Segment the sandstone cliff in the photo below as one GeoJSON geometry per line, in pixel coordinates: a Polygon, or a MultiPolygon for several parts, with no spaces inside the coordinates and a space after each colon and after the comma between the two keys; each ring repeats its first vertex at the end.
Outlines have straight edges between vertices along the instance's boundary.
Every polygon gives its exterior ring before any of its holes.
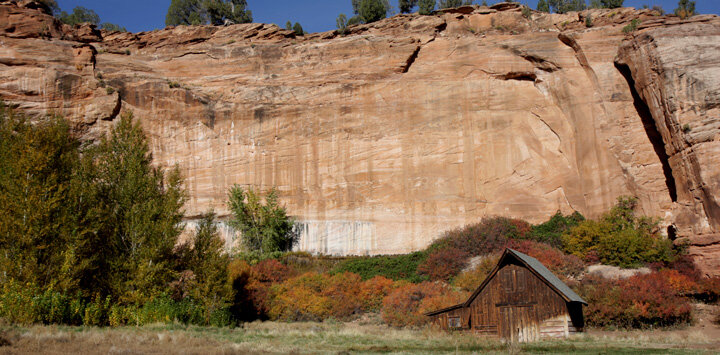
{"type": "Polygon", "coordinates": [[[559,210],[567,214],[575,210],[593,218],[609,208],[620,194],[638,196],[644,213],[662,218],[672,238],[690,241],[692,253],[707,273],[720,274],[720,171],[714,164],[720,154],[718,111],[720,107],[720,20],[709,15],[682,21],[641,9],[595,10],[563,15],[535,13],[527,19],[516,5],[504,3],[489,7],[465,7],[432,16],[400,15],[372,24],[352,27],[346,36],[331,32],[297,36],[274,25],[249,24],[220,27],[178,27],[142,33],[100,33],[90,26],[64,27],[30,1],[0,0],[0,98],[36,116],[54,112],[67,116],[86,140],[104,133],[121,111],[131,109],[149,134],[156,162],[166,166],[179,165],[186,177],[191,199],[186,207],[190,218],[213,206],[222,216],[227,188],[235,183],[266,189],[276,185],[289,211],[303,222],[301,250],[337,254],[400,253],[422,248],[442,231],[496,214],[540,222],[559,210]],[[633,19],[643,20],[639,30],[627,36],[620,30],[633,19]],[[586,17],[591,15],[593,27],[586,27],[586,17]]]}

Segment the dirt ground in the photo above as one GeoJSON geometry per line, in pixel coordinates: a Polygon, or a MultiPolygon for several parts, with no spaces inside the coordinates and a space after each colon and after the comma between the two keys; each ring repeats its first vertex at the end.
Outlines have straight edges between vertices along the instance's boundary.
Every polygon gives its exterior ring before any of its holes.
{"type": "Polygon", "coordinates": [[[712,319],[720,310],[720,306],[696,305],[696,322],[690,327],[667,330],[621,331],[592,330],[568,339],[543,341],[530,344],[505,344],[494,338],[480,337],[465,333],[447,333],[424,329],[394,329],[383,325],[376,319],[364,319],[349,323],[330,322],[316,323],[255,322],[236,328],[187,327],[182,325],[114,328],[62,327],[58,326],[0,327],[0,354],[260,354],[279,353],[312,354],[391,353],[395,354],[438,353],[470,354],[488,353],[645,354],[720,354],[720,326],[712,323],[712,319]]]}

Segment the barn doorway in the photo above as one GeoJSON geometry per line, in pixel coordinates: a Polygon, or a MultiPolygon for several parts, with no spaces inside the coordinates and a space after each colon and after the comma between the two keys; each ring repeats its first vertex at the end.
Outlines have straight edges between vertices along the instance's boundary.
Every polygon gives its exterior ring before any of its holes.
{"type": "Polygon", "coordinates": [[[527,342],[539,339],[539,332],[537,311],[533,305],[509,305],[498,307],[500,317],[499,332],[501,337],[511,342],[527,342]]]}

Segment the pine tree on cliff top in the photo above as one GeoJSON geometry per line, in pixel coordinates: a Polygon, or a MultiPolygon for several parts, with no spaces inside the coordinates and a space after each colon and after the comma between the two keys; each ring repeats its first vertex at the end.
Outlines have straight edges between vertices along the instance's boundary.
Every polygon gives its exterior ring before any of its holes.
{"type": "Polygon", "coordinates": [[[247,5],[247,0],[171,0],[166,17],[166,25],[170,26],[183,25],[198,25],[202,24],[221,25],[231,23],[247,23],[252,22],[252,16],[251,11],[246,9],[247,5]]]}

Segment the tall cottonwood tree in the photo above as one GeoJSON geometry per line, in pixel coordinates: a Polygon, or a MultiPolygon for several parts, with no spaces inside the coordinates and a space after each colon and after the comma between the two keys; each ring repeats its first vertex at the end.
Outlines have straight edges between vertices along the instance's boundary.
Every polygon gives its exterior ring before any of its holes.
{"type": "Polygon", "coordinates": [[[0,283],[13,280],[57,291],[74,291],[76,284],[74,269],[77,261],[70,245],[74,232],[70,222],[80,212],[67,209],[73,190],[74,169],[78,161],[78,143],[70,134],[69,126],[57,117],[43,123],[32,124],[21,116],[17,116],[0,104],[0,205],[2,209],[0,216],[0,283]]]}
{"type": "Polygon", "coordinates": [[[102,232],[104,245],[97,247],[104,251],[102,267],[109,267],[104,272],[110,293],[124,301],[134,303],[142,302],[162,291],[174,276],[172,265],[173,249],[182,230],[183,205],[186,199],[179,171],[176,167],[167,174],[160,168],[152,167],[152,158],[146,138],[138,122],[133,121],[132,114],[125,114],[108,136],[88,152],[88,172],[97,197],[107,209],[102,232]]]}
{"type": "Polygon", "coordinates": [[[260,251],[264,253],[279,251],[289,251],[298,242],[298,236],[294,227],[294,219],[288,215],[284,207],[280,206],[276,191],[272,189],[265,197],[265,203],[262,203],[260,195],[252,188],[245,189],[241,186],[235,185],[229,189],[228,198],[228,206],[233,215],[228,224],[242,233],[242,243],[250,251],[260,251]]]}

